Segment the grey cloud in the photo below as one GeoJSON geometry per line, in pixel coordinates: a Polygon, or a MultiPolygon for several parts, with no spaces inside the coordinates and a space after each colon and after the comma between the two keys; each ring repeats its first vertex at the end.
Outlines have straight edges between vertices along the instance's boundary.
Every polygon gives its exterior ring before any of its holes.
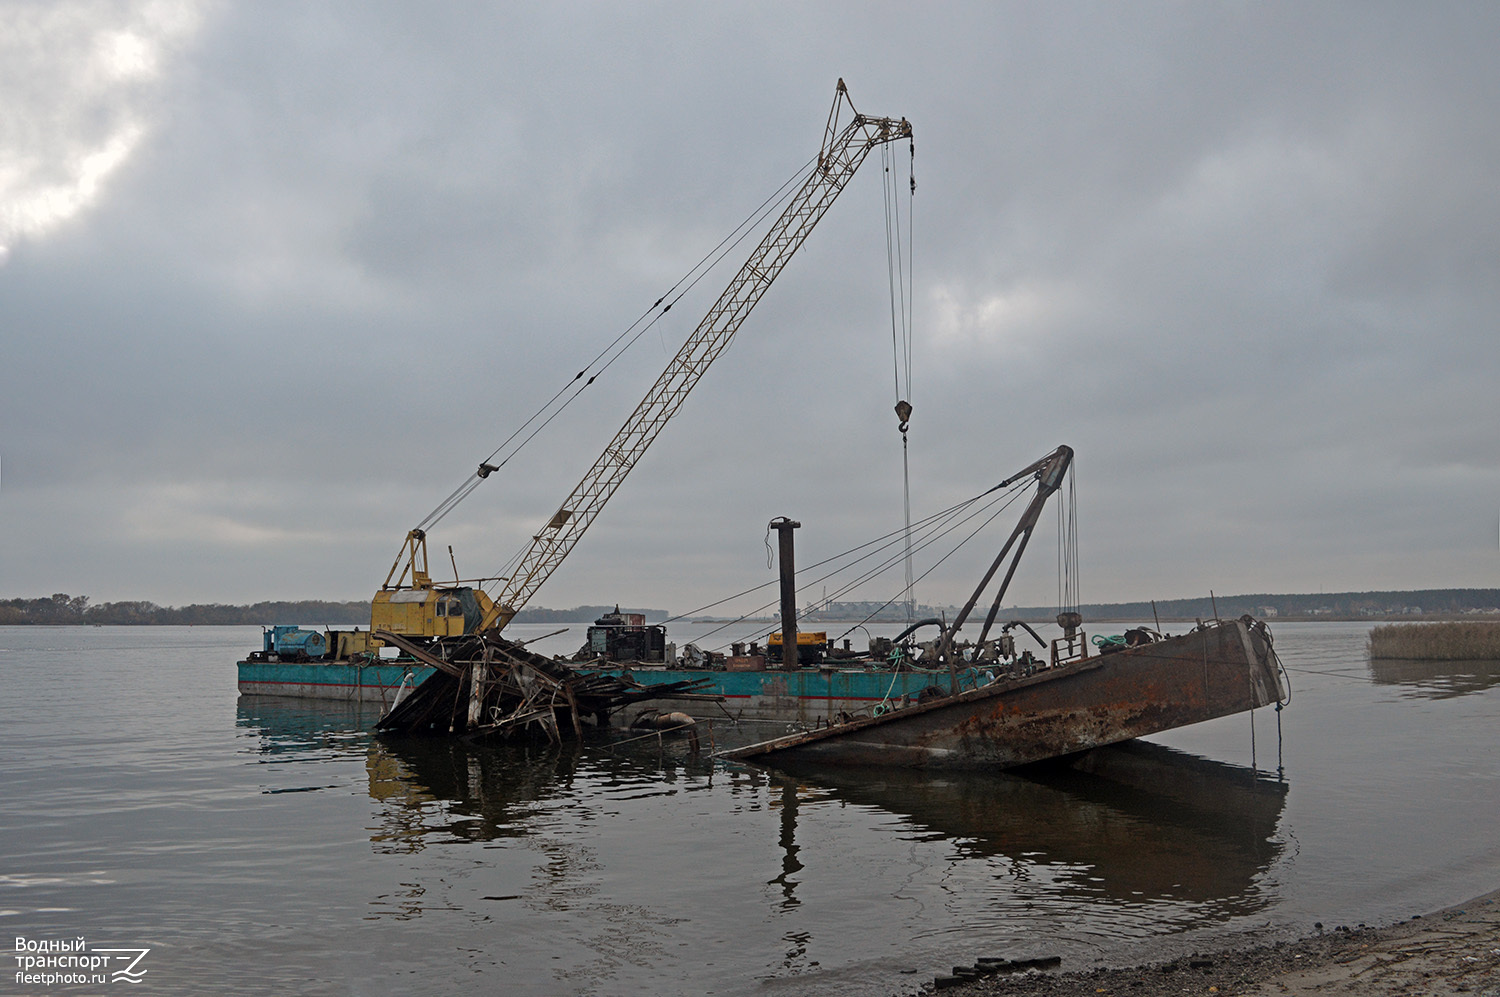
{"type": "MultiPolygon", "coordinates": [[[[1486,7],[949,5],[699,7],[590,5],[312,8],[222,4],[172,56],[148,105],[152,130],[88,211],[19,245],[0,272],[1,590],[176,601],[359,596],[379,582],[406,528],[816,149],[834,80],[842,74],[862,111],[909,116],[917,130],[914,502],[919,514],[973,493],[1063,441],[1078,448],[1087,599],[1130,599],[1231,591],[1491,584],[1496,491],[1496,139],[1489,121],[1500,78],[1485,47],[1498,17],[1486,7]]],[[[760,536],[772,515],[800,517],[809,551],[845,548],[900,522],[900,485],[877,165],[869,163],[539,601],[559,605],[622,599],[683,609],[764,574],[760,536]]],[[[467,571],[497,568],[567,492],[723,283],[728,271],[707,282],[443,528],[467,571]]],[[[989,553],[962,553],[920,597],[959,599],[989,553]]],[[[1017,596],[1045,604],[1054,589],[1045,544],[1017,596]]],[[[7,106],[37,101],[10,81],[7,106]]]]}

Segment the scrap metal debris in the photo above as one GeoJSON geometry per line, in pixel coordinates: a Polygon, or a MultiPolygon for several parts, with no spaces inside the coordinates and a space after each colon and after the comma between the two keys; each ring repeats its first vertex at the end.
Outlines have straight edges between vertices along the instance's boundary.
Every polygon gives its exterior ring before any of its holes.
{"type": "Polygon", "coordinates": [[[602,726],[616,710],[645,701],[691,695],[710,682],[702,679],[647,686],[614,675],[584,674],[488,631],[425,645],[387,631],[377,631],[375,636],[437,670],[376,724],[378,732],[479,737],[543,733],[549,740],[560,741],[567,730],[581,740],[585,718],[602,726]]]}

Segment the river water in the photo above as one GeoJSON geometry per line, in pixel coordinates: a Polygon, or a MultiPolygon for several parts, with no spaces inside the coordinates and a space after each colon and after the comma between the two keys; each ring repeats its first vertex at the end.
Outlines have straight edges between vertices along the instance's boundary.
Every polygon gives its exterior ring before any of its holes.
{"type": "MultiPolygon", "coordinates": [[[[234,660],[259,644],[259,628],[0,628],[0,917],[7,942],[86,939],[89,947],[149,948],[137,993],[462,994],[904,994],[976,956],[1060,956],[1072,968],[1182,954],[1251,927],[1282,936],[1342,924],[1390,922],[1500,887],[1500,663],[1372,663],[1363,650],[1368,626],[1331,623],[1272,626],[1295,693],[1286,711],[1227,718],[1096,754],[1081,768],[1032,774],[917,777],[905,772],[771,771],[694,758],[682,742],[518,748],[382,742],[368,732],[376,716],[348,705],[236,696],[234,660]]],[[[99,993],[86,985],[22,985],[5,972],[0,993],[99,993]]],[[[553,650],[577,646],[577,633],[552,639],[553,650]]],[[[716,743],[742,734],[715,724],[716,743]]]]}

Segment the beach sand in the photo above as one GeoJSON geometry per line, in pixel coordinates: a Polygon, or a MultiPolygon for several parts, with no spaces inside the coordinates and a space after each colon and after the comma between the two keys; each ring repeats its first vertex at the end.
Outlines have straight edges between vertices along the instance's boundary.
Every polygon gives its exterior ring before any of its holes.
{"type": "Polygon", "coordinates": [[[1066,965],[1056,971],[1001,974],[943,987],[943,993],[957,997],[1000,995],[1130,995],[1134,997],[1179,997],[1183,994],[1214,994],[1229,997],[1300,997],[1304,995],[1470,995],[1500,997],[1500,894],[1498,890],[1455,907],[1388,926],[1373,928],[1337,926],[1288,943],[1257,944],[1251,935],[1244,946],[1129,968],[1068,972],[1066,965]]]}

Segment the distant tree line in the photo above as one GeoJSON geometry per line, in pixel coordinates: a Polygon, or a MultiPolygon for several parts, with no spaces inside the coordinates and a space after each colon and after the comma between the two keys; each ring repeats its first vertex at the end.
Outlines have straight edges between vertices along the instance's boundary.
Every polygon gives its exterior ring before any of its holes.
{"type": "Polygon", "coordinates": [[[367,602],[295,601],[267,601],[250,605],[196,604],[180,607],[164,607],[148,601],[126,601],[91,604],[89,597],[59,593],[48,597],[0,600],[0,624],[85,625],[262,625],[284,622],[312,623],[344,626],[369,624],[371,605],[367,602]]]}
{"type": "MultiPolygon", "coordinates": [[[[1445,617],[1476,614],[1500,614],[1500,589],[1432,589],[1424,590],[1356,592],[1282,595],[1260,594],[1157,600],[1154,611],[1163,620],[1213,619],[1216,608],[1219,618],[1238,617],[1247,613],[1258,618],[1355,619],[1383,619],[1397,617],[1445,617]]],[[[1079,608],[1086,620],[1152,620],[1153,608],[1151,601],[1085,605],[1079,608]]],[[[1026,608],[1005,611],[1025,620],[1050,619],[1056,609],[1026,608]]]]}
{"type": "MultiPolygon", "coordinates": [[[[0,625],[34,624],[45,625],[268,625],[278,623],[367,627],[371,621],[369,601],[266,601],[248,605],[198,604],[166,608],[145,600],[91,604],[89,597],[60,593],[47,597],[0,600],[0,625]]],[[[1209,619],[1237,617],[1247,613],[1260,618],[1356,619],[1437,618],[1476,614],[1500,615],[1500,589],[1432,589],[1422,590],[1283,595],[1259,594],[1156,601],[1155,612],[1163,620],[1209,619]]],[[[513,621],[520,624],[587,623],[615,609],[615,605],[584,605],[570,609],[524,608],[513,621]]],[[[1085,604],[1080,608],[1086,620],[1152,620],[1152,602],[1085,604]]],[[[1010,608],[1002,612],[1010,619],[1050,620],[1057,610],[1050,607],[1010,608]]],[[[645,614],[647,622],[661,622],[669,616],[664,609],[623,608],[621,612],[645,614]]]]}
{"type": "MultiPolygon", "coordinates": [[[[542,608],[524,608],[518,612],[513,622],[523,624],[592,622],[606,614],[615,612],[617,607],[612,604],[600,606],[579,606],[571,609],[557,610],[542,608]]],[[[643,614],[647,623],[661,623],[669,617],[668,611],[659,609],[625,607],[618,610],[622,613],[643,614]]]]}
{"type": "MultiPolygon", "coordinates": [[[[46,597],[0,600],[0,625],[267,625],[284,623],[337,626],[370,626],[370,601],[265,601],[250,605],[196,604],[180,607],[163,607],[148,601],[126,601],[91,604],[89,597],[59,593],[46,597]]],[[[590,622],[616,607],[610,606],[582,606],[567,610],[536,608],[523,609],[515,618],[516,623],[590,622]]],[[[662,621],[669,615],[662,609],[628,609],[622,611],[644,613],[650,621],[662,621]]]]}

